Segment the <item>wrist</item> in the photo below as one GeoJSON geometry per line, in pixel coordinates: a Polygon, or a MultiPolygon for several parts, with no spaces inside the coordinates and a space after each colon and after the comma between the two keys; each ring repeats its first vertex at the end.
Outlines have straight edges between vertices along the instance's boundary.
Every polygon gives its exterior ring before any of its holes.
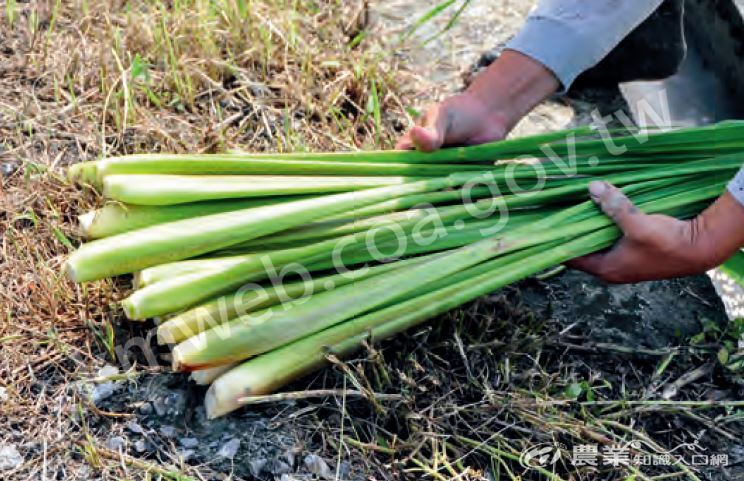
{"type": "Polygon", "coordinates": [[[686,227],[686,255],[683,256],[685,264],[692,273],[703,273],[720,265],[726,259],[720,259],[721,254],[715,247],[716,243],[715,234],[710,227],[708,220],[705,215],[701,214],[695,218],[685,221],[686,227]]]}
{"type": "Polygon", "coordinates": [[[502,138],[506,136],[513,127],[513,114],[502,106],[494,103],[484,96],[481,92],[466,90],[452,99],[460,108],[464,107],[469,112],[477,117],[479,123],[483,125],[494,126],[500,130],[502,138]]]}
{"type": "Polygon", "coordinates": [[[712,269],[722,264],[744,246],[744,207],[733,198],[730,193],[726,192],[716,202],[694,219],[689,221],[690,240],[692,245],[691,252],[694,257],[693,261],[700,267],[701,271],[712,269]]]}
{"type": "Polygon", "coordinates": [[[491,114],[502,118],[508,130],[512,129],[520,119],[530,111],[539,103],[557,91],[560,84],[553,73],[537,61],[525,55],[515,51],[507,50],[484,72],[477,77],[464,93],[480,103],[491,114]]]}

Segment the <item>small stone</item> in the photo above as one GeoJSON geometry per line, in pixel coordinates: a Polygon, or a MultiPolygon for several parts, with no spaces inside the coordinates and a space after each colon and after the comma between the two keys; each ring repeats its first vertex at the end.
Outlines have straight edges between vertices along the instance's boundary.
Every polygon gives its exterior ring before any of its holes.
{"type": "Polygon", "coordinates": [[[17,163],[5,162],[0,165],[0,171],[2,172],[2,176],[5,177],[9,177],[15,173],[18,169],[19,165],[17,163]]]}
{"type": "Polygon", "coordinates": [[[113,451],[118,451],[123,450],[126,446],[126,441],[123,437],[119,436],[115,436],[110,438],[106,440],[105,445],[106,449],[113,451]]]}
{"type": "Polygon", "coordinates": [[[187,397],[185,392],[180,390],[174,390],[163,396],[159,397],[154,400],[152,404],[158,416],[165,417],[179,417],[185,412],[187,404],[187,397]]]}
{"type": "Polygon", "coordinates": [[[139,413],[144,415],[148,415],[152,413],[153,412],[153,408],[151,404],[151,403],[148,402],[143,404],[138,408],[139,413]]]}
{"type": "Polygon", "coordinates": [[[21,446],[22,450],[29,452],[31,452],[35,451],[41,447],[39,442],[35,441],[27,441],[29,442],[24,442],[21,446]]]}
{"type": "Polygon", "coordinates": [[[198,405],[194,411],[194,418],[199,426],[204,427],[209,426],[213,423],[207,416],[206,411],[203,405],[198,405]]]}
{"type": "Polygon", "coordinates": [[[253,82],[249,85],[249,89],[254,97],[266,97],[272,94],[271,93],[270,88],[265,85],[258,83],[253,82]]]}
{"type": "Polygon", "coordinates": [[[84,465],[80,465],[78,470],[76,474],[77,474],[77,478],[75,479],[96,479],[91,476],[90,469],[88,465],[82,464],[84,465]]]}
{"type": "Polygon", "coordinates": [[[98,406],[104,401],[108,399],[117,391],[119,387],[116,383],[112,382],[104,382],[106,383],[97,384],[92,387],[92,391],[90,395],[90,400],[94,405],[98,406]]]}
{"type": "MultiPolygon", "coordinates": [[[[79,393],[88,398],[95,406],[100,406],[101,403],[109,398],[122,387],[120,383],[112,381],[108,381],[99,383],[95,383],[82,381],[76,385],[79,393]]],[[[119,373],[118,368],[108,365],[100,369],[97,374],[99,378],[106,378],[119,373]]]]}
{"type": "Polygon", "coordinates": [[[217,454],[219,456],[228,459],[233,459],[237,453],[240,447],[240,440],[236,438],[233,438],[223,445],[219,450],[217,454]]]}
{"type": "Polygon", "coordinates": [[[271,474],[277,476],[282,474],[291,473],[293,470],[291,466],[285,462],[278,459],[275,459],[272,464],[271,469],[271,474]]]}
{"type": "Polygon", "coordinates": [[[143,440],[139,440],[134,443],[134,447],[135,451],[141,454],[147,451],[147,445],[145,441],[143,440]]]}
{"type": "Polygon", "coordinates": [[[0,387],[0,402],[3,402],[8,400],[9,399],[9,395],[7,393],[7,388],[3,387],[0,387]]]}
{"type": "Polygon", "coordinates": [[[174,426],[164,425],[159,428],[159,431],[161,435],[167,438],[174,438],[176,435],[176,428],[172,427],[174,426]]]}
{"type": "Polygon", "coordinates": [[[320,456],[313,454],[309,454],[304,458],[304,462],[305,466],[309,472],[315,475],[325,479],[330,479],[334,477],[333,473],[327,463],[320,456]]]}
{"type": "Polygon", "coordinates": [[[187,449],[183,450],[178,450],[178,455],[184,463],[188,461],[192,458],[195,453],[195,450],[187,449]]]}
{"type": "Polygon", "coordinates": [[[187,437],[185,438],[181,438],[179,441],[181,445],[185,448],[193,448],[197,447],[200,443],[198,439],[191,437],[187,437]]]}
{"type": "Polygon", "coordinates": [[[296,459],[295,452],[291,450],[287,450],[289,451],[284,452],[282,456],[287,463],[288,464],[293,467],[294,467],[296,459]]]}
{"type": "Polygon", "coordinates": [[[157,416],[163,417],[166,416],[166,415],[168,411],[167,407],[162,398],[157,398],[152,402],[152,406],[157,416]]]}
{"type": "Polygon", "coordinates": [[[340,477],[343,479],[347,479],[351,470],[351,463],[348,461],[342,461],[339,466],[338,472],[340,477]]]}
{"type": "Polygon", "coordinates": [[[15,445],[4,445],[0,444],[0,471],[8,471],[16,468],[23,464],[24,460],[15,445]]]}
{"type": "Polygon", "coordinates": [[[97,373],[97,377],[102,378],[109,378],[115,376],[119,374],[119,369],[115,366],[106,364],[108,365],[101,368],[97,373]]]}
{"type": "Polygon", "coordinates": [[[144,430],[141,425],[133,421],[129,421],[131,422],[127,422],[125,426],[127,430],[128,430],[133,433],[138,434],[143,434],[144,430]]]}
{"type": "Polygon", "coordinates": [[[285,473],[284,475],[283,473],[279,479],[281,481],[297,481],[297,478],[294,477],[289,474],[285,473]]]}
{"type": "Polygon", "coordinates": [[[268,462],[265,458],[260,458],[249,461],[249,470],[252,476],[256,478],[261,478],[261,474],[262,474],[268,462]]]}

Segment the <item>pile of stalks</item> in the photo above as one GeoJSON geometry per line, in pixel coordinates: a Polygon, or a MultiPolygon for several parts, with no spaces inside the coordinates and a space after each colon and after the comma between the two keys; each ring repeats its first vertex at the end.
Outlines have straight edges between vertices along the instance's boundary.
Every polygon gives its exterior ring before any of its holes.
{"type": "Polygon", "coordinates": [[[205,405],[211,418],[233,411],[253,397],[268,394],[327,363],[328,355],[346,356],[367,341],[388,338],[469,301],[571,259],[609,247],[621,234],[588,198],[587,185],[598,178],[618,185],[643,211],[687,218],[695,215],[721,194],[744,160],[744,122],[726,122],[709,127],[642,134],[625,131],[601,138],[588,128],[430,153],[392,151],[336,153],[184,155],[136,155],[79,164],[69,169],[71,179],[99,190],[107,200],[101,208],[80,217],[81,232],[90,240],[71,255],[64,268],[71,279],[79,283],[133,273],[134,291],[121,303],[130,320],[156,319],[159,343],[171,345],[174,371],[191,371],[196,382],[210,384],[205,405]]]}

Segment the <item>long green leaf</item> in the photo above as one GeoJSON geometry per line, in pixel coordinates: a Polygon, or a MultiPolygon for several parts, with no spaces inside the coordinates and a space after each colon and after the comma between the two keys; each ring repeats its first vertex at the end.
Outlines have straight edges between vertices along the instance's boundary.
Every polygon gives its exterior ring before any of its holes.
{"type": "Polygon", "coordinates": [[[739,251],[720,267],[720,269],[739,285],[744,287],[744,251],[739,251]]]}
{"type": "MultiPolygon", "coordinates": [[[[136,292],[123,302],[125,311],[130,318],[138,319],[171,313],[189,307],[209,298],[235,289],[245,282],[260,280],[266,276],[265,257],[261,252],[232,267],[161,282],[136,292]]],[[[544,203],[573,196],[587,198],[587,184],[592,180],[579,178],[573,184],[537,192],[508,196],[489,200],[485,206],[495,212],[500,212],[517,207],[542,205],[544,203]],[[498,206],[495,211],[492,203],[498,206]]],[[[682,177],[698,172],[703,173],[708,172],[716,174],[737,168],[730,158],[701,164],[690,163],[671,169],[648,169],[644,171],[608,176],[607,180],[624,185],[649,179],[682,177]]],[[[268,260],[273,266],[300,260],[307,262],[319,262],[330,259],[332,254],[337,251],[339,245],[352,244],[365,240],[365,232],[337,239],[330,239],[310,245],[268,254],[268,260]]],[[[440,210],[440,219],[444,222],[459,218],[461,214],[470,212],[468,206],[454,206],[440,210]]],[[[398,224],[403,229],[416,224],[418,219],[398,224]]]]}
{"type": "Polygon", "coordinates": [[[529,249],[503,258],[501,268],[483,275],[472,275],[465,280],[337,325],[296,341],[247,361],[218,378],[209,389],[205,400],[208,416],[215,419],[240,407],[240,398],[271,393],[285,384],[325,365],[327,353],[345,355],[359,347],[365,339],[371,338],[377,340],[392,336],[459,305],[578,255],[586,254],[610,245],[617,236],[617,229],[610,228],[565,245],[546,250],[539,248],[529,249]]]}
{"type": "Polygon", "coordinates": [[[151,206],[129,205],[118,202],[108,202],[101,208],[79,216],[79,223],[83,235],[90,239],[96,239],[110,236],[159,224],[219,213],[288,202],[302,199],[304,196],[286,196],[288,197],[251,199],[234,199],[205,202],[199,202],[169,206],[151,206]]]}
{"type": "MultiPolygon", "coordinates": [[[[596,216],[587,220],[564,224],[552,224],[546,220],[545,229],[538,231],[526,227],[523,233],[518,230],[512,233],[477,242],[435,260],[400,271],[396,271],[315,296],[302,305],[273,316],[270,322],[257,324],[240,320],[227,323],[194,337],[177,346],[173,351],[174,369],[198,369],[240,360],[257,355],[330,326],[416,290],[420,285],[434,282],[493,258],[541,244],[559,241],[566,241],[611,225],[613,221],[603,216],[596,216]]],[[[640,206],[654,213],[708,199],[721,193],[722,183],[646,203],[640,206]]],[[[563,216],[559,213],[556,217],[562,222],[563,216]]]]}

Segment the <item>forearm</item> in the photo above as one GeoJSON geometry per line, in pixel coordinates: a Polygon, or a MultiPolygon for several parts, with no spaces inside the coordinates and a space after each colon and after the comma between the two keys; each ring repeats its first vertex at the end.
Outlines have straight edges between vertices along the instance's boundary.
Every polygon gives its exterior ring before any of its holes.
{"type": "Polygon", "coordinates": [[[736,251],[744,247],[744,167],[731,184],[726,192],[713,204],[695,219],[691,221],[692,227],[694,262],[699,263],[701,271],[719,266],[732,256],[736,251]]]}
{"type": "Polygon", "coordinates": [[[553,72],[566,91],[577,76],[595,65],[614,49],[624,38],[654,12],[661,4],[663,0],[542,0],[517,36],[507,45],[507,49],[517,51],[534,59],[553,72]]]}
{"type": "Polygon", "coordinates": [[[484,72],[478,76],[468,88],[466,92],[474,97],[490,111],[502,117],[506,125],[506,131],[511,130],[518,121],[538,104],[558,90],[559,83],[554,74],[540,63],[527,56],[515,51],[506,51],[484,72]]]}

